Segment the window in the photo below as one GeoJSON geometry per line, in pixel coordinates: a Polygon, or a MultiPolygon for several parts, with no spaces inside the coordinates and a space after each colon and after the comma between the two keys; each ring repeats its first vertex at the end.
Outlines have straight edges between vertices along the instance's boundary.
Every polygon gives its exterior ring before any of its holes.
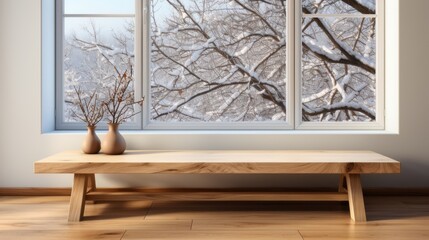
{"type": "MultiPolygon", "coordinates": [[[[77,97],[75,91],[79,89],[84,93],[91,93],[97,91],[100,100],[106,97],[108,88],[113,85],[117,76],[126,72],[134,78],[133,85],[128,87],[137,95],[141,95],[137,78],[142,67],[136,67],[135,52],[137,46],[141,44],[135,33],[137,22],[135,18],[136,6],[134,0],[65,0],[57,2],[57,27],[57,60],[57,75],[57,128],[80,129],[84,127],[73,115],[76,107],[73,103],[77,97]]],[[[124,124],[127,129],[139,129],[141,125],[140,116],[137,116],[124,124]]]]}
{"type": "Polygon", "coordinates": [[[238,0],[57,0],[57,38],[57,129],[78,129],[84,126],[72,118],[73,89],[77,86],[89,91],[108,88],[116,71],[133,73],[134,82],[132,87],[137,97],[144,95],[146,99],[142,113],[123,125],[127,128],[134,129],[350,129],[384,129],[384,0],[268,0],[260,1],[238,0]]]}
{"type": "Polygon", "coordinates": [[[383,49],[384,33],[383,1],[369,0],[302,0],[302,16],[299,27],[301,29],[300,74],[297,78],[301,82],[298,91],[300,107],[297,113],[297,121],[301,128],[383,128],[384,120],[384,62],[384,53],[383,49]]]}

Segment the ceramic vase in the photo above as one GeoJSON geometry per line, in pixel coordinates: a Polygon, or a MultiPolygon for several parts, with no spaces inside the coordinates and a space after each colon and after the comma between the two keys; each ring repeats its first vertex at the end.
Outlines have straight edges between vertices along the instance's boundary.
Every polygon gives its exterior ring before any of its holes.
{"type": "Polygon", "coordinates": [[[95,131],[96,126],[88,126],[87,129],[87,134],[82,145],[82,151],[86,154],[97,154],[100,150],[101,147],[100,140],[96,134],[95,131]]]}
{"type": "Polygon", "coordinates": [[[125,151],[126,147],[126,143],[124,137],[120,134],[119,129],[119,124],[108,123],[108,132],[104,138],[102,144],[101,148],[103,153],[105,154],[112,155],[117,155],[121,154],[125,151]]]}

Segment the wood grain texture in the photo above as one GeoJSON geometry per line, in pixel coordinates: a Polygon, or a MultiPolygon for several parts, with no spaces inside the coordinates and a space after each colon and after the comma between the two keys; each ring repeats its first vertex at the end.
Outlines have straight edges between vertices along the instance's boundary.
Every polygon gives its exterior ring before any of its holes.
{"type": "Polygon", "coordinates": [[[96,191],[97,187],[96,189],[96,183],[95,174],[90,174],[88,175],[87,176],[87,191],[90,192],[96,191]]]}
{"type": "Polygon", "coordinates": [[[79,173],[83,174],[104,173],[170,173],[184,173],[225,174],[229,173],[238,174],[317,174],[324,173],[328,174],[367,173],[400,173],[400,163],[388,157],[370,151],[288,151],[284,150],[270,151],[139,151],[128,151],[124,154],[115,156],[99,154],[95,155],[87,155],[77,151],[71,151],[63,152],[35,162],[35,173],[79,173]]]}
{"type": "Polygon", "coordinates": [[[11,240],[15,239],[30,240],[79,240],[89,239],[94,240],[121,240],[122,236],[124,235],[125,231],[114,231],[106,230],[102,231],[86,230],[56,230],[52,231],[42,230],[27,230],[21,231],[12,230],[8,230],[0,232],[0,239],[11,240]]]}
{"type": "Polygon", "coordinates": [[[92,192],[87,194],[86,198],[87,200],[102,201],[121,201],[126,200],[130,201],[135,200],[159,200],[182,201],[348,201],[348,196],[346,193],[326,192],[289,192],[285,193],[279,192],[211,192],[154,192],[150,193],[128,192],[113,192],[108,193],[104,192],[92,192]]]}
{"type": "Polygon", "coordinates": [[[70,222],[76,222],[80,221],[83,215],[85,207],[85,199],[87,188],[87,180],[88,176],[84,174],[74,174],[74,179],[72,191],[70,201],[70,206],[68,220],[70,222]]]}
{"type": "Polygon", "coordinates": [[[406,231],[394,230],[386,232],[374,230],[370,231],[338,231],[330,230],[331,231],[322,230],[320,231],[300,231],[303,239],[310,240],[345,240],[343,239],[352,240],[378,240],[382,239],[395,240],[400,240],[413,239],[418,240],[429,239],[429,231],[406,231]]]}
{"type": "MultiPolygon", "coordinates": [[[[63,231],[68,230],[76,230],[87,231],[91,230],[98,231],[109,230],[114,231],[118,231],[126,229],[131,230],[158,231],[166,230],[179,232],[180,231],[189,231],[191,228],[192,220],[143,220],[143,218],[127,218],[126,216],[118,214],[119,215],[106,217],[102,219],[92,219],[89,221],[85,221],[78,223],[69,223],[65,221],[57,220],[44,221],[30,220],[22,221],[24,220],[14,220],[8,221],[0,220],[0,232],[10,230],[12,231],[27,230],[35,231],[40,230],[50,230],[52,231],[59,230],[63,231]]],[[[0,235],[0,239],[2,239],[0,235]]]]}
{"type": "Polygon", "coordinates": [[[71,188],[0,188],[0,196],[70,196],[71,192],[71,188]]]}
{"type": "Polygon", "coordinates": [[[347,190],[349,199],[349,203],[350,213],[352,219],[357,222],[365,222],[366,220],[366,215],[364,202],[360,176],[359,174],[348,174],[346,175],[347,185],[347,190]]]}
{"type": "Polygon", "coordinates": [[[82,240],[101,239],[113,240],[118,239],[175,239],[196,239],[200,240],[209,239],[259,240],[270,239],[327,239],[356,240],[387,239],[400,240],[429,239],[429,197],[388,197],[366,197],[368,222],[356,224],[349,218],[344,205],[336,202],[314,202],[310,204],[302,202],[199,202],[153,201],[107,202],[87,206],[85,222],[67,223],[68,197],[0,197],[0,239],[82,240]]]}
{"type": "MultiPolygon", "coordinates": [[[[153,191],[174,192],[172,191],[184,192],[195,191],[199,192],[210,191],[228,191],[232,192],[243,191],[256,191],[289,192],[332,192],[337,190],[337,188],[308,188],[255,188],[249,188],[213,189],[197,189],[175,188],[157,188],[159,189],[151,188],[97,188],[97,190],[104,192],[149,192],[153,191]]],[[[6,196],[9,198],[13,196],[24,196],[28,197],[32,196],[36,197],[41,196],[70,196],[71,192],[71,188],[0,188],[0,196],[6,196]]],[[[429,196],[429,188],[381,188],[363,188],[364,195],[367,196],[429,196]]]]}
{"type": "Polygon", "coordinates": [[[140,200],[144,199],[155,200],[210,200],[237,201],[247,200],[284,201],[349,201],[351,217],[359,223],[366,220],[359,174],[370,173],[397,173],[401,170],[399,162],[379,154],[367,151],[144,151],[129,151],[122,155],[89,155],[76,151],[63,152],[36,162],[35,173],[74,173],[75,177],[71,197],[69,217],[69,222],[76,222],[81,220],[84,211],[87,192],[91,193],[87,200],[100,201],[110,201],[125,197],[130,200],[140,200]],[[143,194],[139,193],[111,193],[107,195],[96,192],[95,175],[99,173],[144,173],[148,174],[171,173],[189,174],[193,173],[208,174],[224,174],[228,173],[239,174],[337,174],[346,175],[348,199],[342,187],[345,179],[341,178],[339,192],[333,193],[267,193],[258,195],[250,192],[235,193],[231,192],[225,193],[198,193],[199,198],[188,194],[172,193],[143,194]]]}
{"type": "MultiPolygon", "coordinates": [[[[326,206],[318,202],[297,204],[293,202],[271,204],[258,202],[236,202],[236,204],[229,202],[217,202],[217,204],[212,202],[204,204],[192,202],[186,202],[182,204],[171,203],[159,204],[155,202],[153,206],[149,211],[145,218],[147,220],[179,220],[193,219],[193,229],[200,230],[197,226],[201,223],[200,220],[209,221],[219,220],[219,222],[231,221],[231,230],[239,230],[233,228],[232,220],[237,221],[248,221],[252,220],[259,221],[260,224],[264,224],[268,221],[277,221],[282,224],[283,228],[277,228],[285,230],[288,225],[294,226],[296,221],[312,219],[316,221],[322,222],[328,219],[334,219],[345,224],[352,222],[347,208],[336,202],[336,207],[333,207],[333,202],[326,202],[326,206]]],[[[209,226],[214,226],[211,221],[209,226]]],[[[248,230],[252,230],[250,226],[248,230]]],[[[229,222],[224,223],[229,225],[229,222]]]]}
{"type": "Polygon", "coordinates": [[[338,191],[338,192],[343,193],[347,193],[347,189],[346,176],[343,174],[341,174],[339,178],[338,191]]]}
{"type": "Polygon", "coordinates": [[[162,231],[164,232],[144,231],[127,231],[122,239],[123,240],[142,240],[146,239],[155,240],[171,239],[180,240],[203,240],[201,239],[210,240],[235,240],[239,239],[254,240],[266,239],[275,240],[302,240],[302,239],[298,231],[269,232],[265,232],[251,231],[247,232],[221,231],[216,231],[198,232],[196,231],[180,232],[162,231]]]}

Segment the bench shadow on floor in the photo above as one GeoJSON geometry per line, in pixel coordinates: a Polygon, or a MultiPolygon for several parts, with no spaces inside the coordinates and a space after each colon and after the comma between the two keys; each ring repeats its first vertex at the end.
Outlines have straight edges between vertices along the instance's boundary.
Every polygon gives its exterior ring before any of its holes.
{"type": "MultiPolygon", "coordinates": [[[[292,202],[230,201],[157,201],[152,203],[151,201],[117,201],[113,202],[107,202],[87,203],[83,221],[117,219],[125,218],[150,219],[160,220],[165,219],[214,219],[218,218],[237,219],[241,219],[246,216],[257,219],[270,216],[271,219],[287,219],[291,220],[295,218],[303,220],[307,217],[311,219],[319,218],[321,221],[325,218],[332,220],[333,218],[344,219],[349,219],[349,210],[348,203],[344,202],[292,202]]],[[[429,197],[416,197],[412,198],[398,197],[370,197],[366,199],[366,207],[368,222],[385,220],[414,219],[429,218],[429,197]]]]}

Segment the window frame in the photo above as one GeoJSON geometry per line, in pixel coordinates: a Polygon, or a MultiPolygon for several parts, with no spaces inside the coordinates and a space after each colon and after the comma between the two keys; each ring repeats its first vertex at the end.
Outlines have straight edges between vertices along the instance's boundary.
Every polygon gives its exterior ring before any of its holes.
{"type": "Polygon", "coordinates": [[[357,13],[351,14],[302,14],[302,0],[292,0],[299,5],[295,8],[295,18],[300,20],[296,21],[295,32],[295,45],[295,63],[297,63],[295,79],[296,79],[295,97],[295,105],[297,106],[295,112],[296,130],[385,130],[385,0],[375,0],[376,4],[376,14],[361,14],[357,13]],[[372,122],[306,122],[302,121],[302,100],[301,96],[302,74],[301,68],[302,52],[302,44],[301,19],[305,17],[312,17],[316,18],[331,17],[340,17],[359,18],[372,17],[376,19],[376,72],[375,76],[376,82],[376,120],[372,122]]]}
{"type": "MultiPolygon", "coordinates": [[[[143,0],[143,22],[143,32],[147,35],[143,39],[143,62],[146,63],[143,67],[143,75],[145,80],[143,86],[143,91],[145,94],[145,101],[143,109],[143,130],[154,130],[294,130],[295,127],[293,114],[286,114],[286,118],[284,121],[238,122],[158,122],[150,120],[150,104],[151,100],[150,87],[150,68],[149,64],[151,60],[150,58],[151,42],[150,37],[151,31],[150,26],[151,16],[149,2],[152,0],[143,0]]],[[[286,47],[286,52],[291,54],[286,54],[286,87],[285,91],[287,100],[286,105],[289,112],[294,112],[294,95],[292,94],[294,87],[294,53],[293,44],[288,44],[286,47]]],[[[294,21],[290,19],[291,17],[287,15],[286,18],[287,33],[294,30],[294,21]]],[[[287,9],[293,9],[293,0],[287,0],[287,9]]],[[[293,43],[293,34],[288,34],[288,41],[293,43]]]]}
{"type": "MultiPolygon", "coordinates": [[[[99,14],[65,14],[64,7],[64,0],[55,0],[55,80],[55,87],[56,91],[55,96],[55,130],[81,130],[86,128],[86,124],[82,122],[64,122],[64,73],[64,57],[63,53],[64,47],[64,28],[65,18],[78,17],[109,18],[114,18],[129,17],[135,19],[135,40],[134,44],[135,60],[135,82],[134,80],[135,95],[136,99],[140,99],[142,95],[142,67],[141,60],[142,36],[141,31],[142,27],[142,7],[141,0],[135,0],[135,14],[124,14],[120,13],[108,14],[103,13],[99,14]]],[[[142,120],[141,113],[135,116],[135,121],[131,123],[121,123],[121,129],[128,130],[142,130],[142,120]]],[[[107,129],[107,122],[101,122],[97,125],[97,129],[107,129]]]]}
{"type": "MultiPolygon", "coordinates": [[[[288,13],[286,17],[287,34],[288,42],[286,49],[286,74],[287,78],[286,85],[287,112],[285,121],[242,122],[159,122],[150,120],[150,104],[151,100],[150,85],[150,54],[151,46],[150,11],[149,0],[135,0],[135,59],[135,90],[136,99],[145,96],[145,100],[142,110],[142,114],[137,115],[135,123],[124,123],[121,128],[127,130],[289,130],[293,131],[304,130],[385,130],[385,0],[376,0],[376,46],[376,120],[372,122],[303,122],[301,106],[301,85],[302,81],[301,62],[302,47],[301,42],[301,20],[304,16],[301,9],[302,0],[287,0],[288,13]]],[[[55,54],[56,58],[55,63],[56,88],[55,105],[55,130],[82,130],[87,126],[83,123],[72,123],[64,122],[63,117],[64,92],[63,87],[63,40],[64,18],[71,15],[98,16],[102,17],[117,16],[125,14],[64,14],[64,0],[55,0],[55,39],[55,54]]],[[[332,16],[336,17],[341,15],[365,17],[363,14],[337,14],[333,15],[323,14],[323,16],[332,16]]],[[[100,123],[98,129],[106,129],[108,124],[100,123]]]]}

